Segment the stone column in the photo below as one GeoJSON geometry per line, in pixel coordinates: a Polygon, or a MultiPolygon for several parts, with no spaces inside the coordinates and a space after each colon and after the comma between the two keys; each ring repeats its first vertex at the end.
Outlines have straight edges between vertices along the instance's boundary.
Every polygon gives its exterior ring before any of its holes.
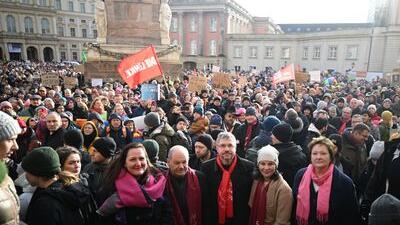
{"type": "Polygon", "coordinates": [[[201,11],[199,12],[198,13],[198,30],[197,28],[198,36],[198,47],[199,51],[198,53],[199,55],[203,55],[205,43],[204,36],[204,32],[203,17],[203,12],[201,11]]]}

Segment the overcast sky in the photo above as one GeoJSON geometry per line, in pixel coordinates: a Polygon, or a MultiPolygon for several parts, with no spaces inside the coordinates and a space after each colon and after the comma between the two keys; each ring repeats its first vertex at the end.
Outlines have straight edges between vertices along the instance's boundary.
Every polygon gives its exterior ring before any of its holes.
{"type": "Polygon", "coordinates": [[[275,23],[362,23],[367,22],[369,4],[369,0],[235,0],[250,12],[254,16],[271,17],[275,23]]]}

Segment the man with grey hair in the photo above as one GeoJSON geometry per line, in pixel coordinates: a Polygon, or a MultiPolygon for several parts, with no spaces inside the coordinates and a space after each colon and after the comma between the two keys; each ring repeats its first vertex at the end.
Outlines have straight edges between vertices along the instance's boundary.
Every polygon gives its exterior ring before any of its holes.
{"type": "Polygon", "coordinates": [[[206,188],[205,183],[205,177],[202,172],[191,169],[188,164],[189,160],[189,155],[188,151],[184,146],[176,145],[169,150],[168,157],[168,162],[169,170],[167,178],[167,189],[172,207],[174,224],[185,224],[189,225],[194,224],[206,224],[202,222],[206,204],[207,195],[205,192],[206,188]],[[197,223],[193,223],[194,220],[197,223]]]}
{"type": "Polygon", "coordinates": [[[207,161],[202,164],[201,169],[204,173],[206,177],[207,187],[210,201],[206,212],[208,221],[203,224],[217,225],[215,224],[225,224],[238,225],[247,224],[249,219],[249,210],[248,203],[252,182],[253,163],[236,155],[236,137],[231,133],[227,132],[223,132],[218,135],[216,142],[217,157],[207,161]]]}

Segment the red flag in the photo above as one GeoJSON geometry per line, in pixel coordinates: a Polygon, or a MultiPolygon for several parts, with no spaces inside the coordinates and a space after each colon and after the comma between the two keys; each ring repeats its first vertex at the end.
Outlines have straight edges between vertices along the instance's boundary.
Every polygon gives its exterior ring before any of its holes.
{"type": "Polygon", "coordinates": [[[277,84],[283,82],[289,81],[291,80],[295,80],[295,75],[294,64],[290,64],[276,72],[273,77],[273,84],[277,84]]]}
{"type": "Polygon", "coordinates": [[[161,75],[162,75],[162,69],[158,60],[154,47],[151,45],[144,49],[139,52],[128,57],[122,60],[118,66],[118,71],[122,78],[128,85],[131,88],[135,87],[135,86],[144,82],[152,79],[161,75]]]}

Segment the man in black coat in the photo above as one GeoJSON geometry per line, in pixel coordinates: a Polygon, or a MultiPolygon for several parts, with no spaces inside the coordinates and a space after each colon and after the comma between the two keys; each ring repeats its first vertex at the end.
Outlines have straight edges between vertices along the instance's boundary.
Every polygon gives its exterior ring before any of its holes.
{"type": "Polygon", "coordinates": [[[297,145],[291,141],[293,133],[293,129],[288,123],[282,123],[275,126],[272,131],[272,144],[279,152],[279,165],[278,170],[282,175],[285,180],[291,188],[293,185],[294,177],[298,170],[306,166],[308,161],[305,154],[302,151],[301,147],[297,145]]]}
{"type": "Polygon", "coordinates": [[[47,146],[51,147],[55,149],[64,145],[64,136],[65,132],[66,132],[64,128],[62,128],[62,124],[60,115],[56,112],[51,112],[47,115],[46,120],[46,124],[48,131],[45,135],[45,140],[42,146],[47,146]]]}
{"type": "Polygon", "coordinates": [[[256,114],[256,109],[253,107],[248,107],[246,110],[246,120],[244,124],[240,125],[240,126],[236,131],[234,134],[237,140],[237,153],[239,156],[244,158],[246,150],[251,147],[250,144],[251,140],[255,138],[255,137],[259,135],[261,129],[261,125],[258,120],[256,114]]]}
{"type": "Polygon", "coordinates": [[[208,189],[209,203],[206,211],[204,212],[207,216],[207,221],[204,221],[203,224],[214,225],[220,224],[239,225],[248,224],[250,210],[248,204],[252,182],[253,163],[236,155],[236,138],[230,132],[223,132],[218,135],[216,142],[216,146],[218,154],[216,158],[210,160],[203,163],[200,170],[206,175],[206,182],[208,189]]]}

